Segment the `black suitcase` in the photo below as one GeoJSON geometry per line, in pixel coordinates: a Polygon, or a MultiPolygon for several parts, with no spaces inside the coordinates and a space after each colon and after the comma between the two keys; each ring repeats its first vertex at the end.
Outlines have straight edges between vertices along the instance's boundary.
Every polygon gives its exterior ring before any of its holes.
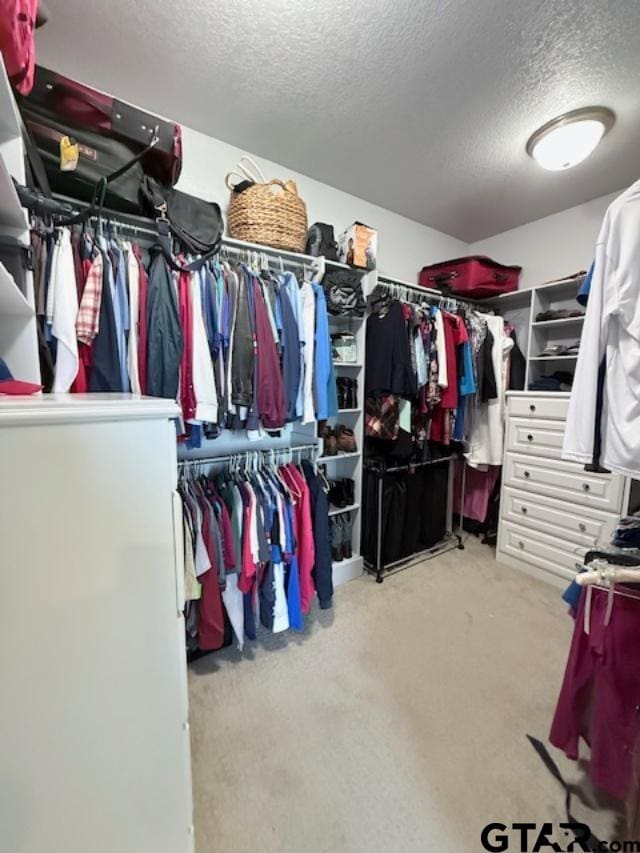
{"type": "Polygon", "coordinates": [[[181,127],[41,67],[37,67],[33,90],[27,98],[20,99],[20,108],[29,137],[27,147],[35,147],[43,163],[48,182],[53,192],[83,201],[92,201],[98,181],[131,164],[119,177],[109,183],[104,204],[114,210],[135,214],[141,214],[140,185],[145,174],[155,177],[165,186],[172,186],[178,179],[181,167],[181,127]],[[62,171],[60,160],[60,142],[66,136],[78,144],[78,165],[72,171],[62,171]]]}

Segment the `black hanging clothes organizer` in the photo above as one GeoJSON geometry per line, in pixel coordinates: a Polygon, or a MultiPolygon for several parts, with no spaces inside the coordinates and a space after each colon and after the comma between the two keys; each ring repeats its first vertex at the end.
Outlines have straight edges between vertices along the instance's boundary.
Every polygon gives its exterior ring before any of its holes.
{"type": "Polygon", "coordinates": [[[382,583],[385,576],[401,571],[419,561],[429,559],[455,549],[464,550],[462,519],[465,488],[465,470],[463,465],[458,528],[454,531],[453,516],[453,478],[455,461],[460,458],[457,453],[424,461],[388,466],[372,461],[364,462],[363,509],[364,528],[362,543],[365,569],[376,576],[376,583],[382,583]],[[446,502],[441,501],[444,489],[447,496],[446,502]]]}

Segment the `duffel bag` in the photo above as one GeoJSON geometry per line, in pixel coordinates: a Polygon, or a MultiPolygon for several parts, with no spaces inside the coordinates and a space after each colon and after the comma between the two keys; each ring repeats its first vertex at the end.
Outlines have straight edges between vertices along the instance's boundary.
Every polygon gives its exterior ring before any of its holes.
{"type": "Polygon", "coordinates": [[[140,187],[145,173],[171,187],[178,179],[182,165],[181,127],[123,102],[38,66],[33,89],[29,96],[20,100],[20,108],[31,141],[41,156],[49,183],[54,192],[79,200],[90,201],[99,181],[122,169],[125,165],[141,158],[109,184],[105,202],[110,209],[131,213],[140,213],[140,187]],[[68,141],[76,147],[76,162],[63,162],[61,147],[68,141]]]}
{"type": "Polygon", "coordinates": [[[485,256],[472,256],[451,260],[423,267],[419,275],[419,283],[422,287],[440,289],[445,293],[464,297],[480,299],[511,292],[517,289],[521,267],[502,265],[485,256]]]}

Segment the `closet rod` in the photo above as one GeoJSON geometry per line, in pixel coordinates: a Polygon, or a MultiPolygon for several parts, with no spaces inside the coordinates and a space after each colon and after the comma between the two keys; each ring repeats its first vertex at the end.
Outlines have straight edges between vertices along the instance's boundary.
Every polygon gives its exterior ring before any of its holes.
{"type": "Polygon", "coordinates": [[[222,456],[204,457],[198,457],[183,459],[178,461],[178,466],[183,467],[189,465],[213,465],[233,460],[240,459],[245,455],[248,459],[250,454],[259,454],[268,459],[270,454],[283,454],[306,453],[310,451],[312,455],[319,451],[319,445],[315,444],[308,445],[294,445],[290,447],[284,447],[267,449],[259,448],[240,451],[239,452],[222,456]]]}
{"type": "Polygon", "coordinates": [[[404,289],[419,295],[428,302],[434,299],[451,301],[462,307],[465,307],[472,310],[476,310],[481,305],[477,302],[466,300],[462,300],[454,296],[448,296],[440,291],[435,289],[423,287],[415,283],[412,283],[380,274],[377,283],[378,287],[389,289],[397,288],[401,290],[404,289]]]}
{"type": "MultiPolygon", "coordinates": [[[[318,258],[308,255],[264,245],[238,240],[223,236],[221,243],[221,253],[235,253],[241,256],[246,253],[260,253],[297,268],[316,267],[318,262],[318,258]]],[[[107,208],[103,208],[101,218],[103,222],[114,222],[118,227],[128,228],[151,237],[157,239],[157,230],[149,225],[154,221],[149,218],[121,212],[107,208]]],[[[74,215],[90,207],[89,202],[84,202],[61,194],[54,193],[53,197],[58,201],[68,204],[73,210],[74,215]]],[[[93,221],[98,217],[91,217],[93,221]]]]}

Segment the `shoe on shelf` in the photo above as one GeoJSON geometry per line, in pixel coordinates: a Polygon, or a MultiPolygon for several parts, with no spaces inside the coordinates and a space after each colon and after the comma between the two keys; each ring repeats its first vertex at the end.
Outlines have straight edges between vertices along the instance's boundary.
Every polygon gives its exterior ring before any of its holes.
{"type": "Polygon", "coordinates": [[[343,478],[343,487],[347,506],[353,505],[355,502],[355,481],[351,478],[343,478]]]}
{"type": "Polygon", "coordinates": [[[344,453],[353,453],[357,451],[357,448],[354,431],[345,425],[343,424],[337,424],[335,428],[335,437],[337,445],[337,450],[344,453]]]}
{"type": "Polygon", "coordinates": [[[339,520],[342,516],[335,516],[330,518],[330,529],[331,557],[333,562],[341,562],[344,558],[343,546],[344,534],[343,526],[339,520]]]}
{"type": "Polygon", "coordinates": [[[337,508],[343,508],[348,506],[348,502],[347,493],[345,487],[345,481],[339,479],[331,482],[331,486],[328,495],[329,501],[331,505],[337,508]]]}
{"type": "Polygon", "coordinates": [[[318,428],[318,437],[323,440],[323,456],[336,456],[338,451],[337,444],[336,435],[329,425],[325,422],[323,426],[318,428]]]}
{"type": "Polygon", "coordinates": [[[348,395],[348,379],[339,376],[336,380],[338,407],[340,409],[344,409],[349,408],[348,395]]]}
{"type": "Polygon", "coordinates": [[[342,531],[343,535],[342,542],[342,551],[345,559],[350,559],[352,556],[352,530],[353,526],[350,513],[346,513],[338,517],[342,518],[342,531]]]}

